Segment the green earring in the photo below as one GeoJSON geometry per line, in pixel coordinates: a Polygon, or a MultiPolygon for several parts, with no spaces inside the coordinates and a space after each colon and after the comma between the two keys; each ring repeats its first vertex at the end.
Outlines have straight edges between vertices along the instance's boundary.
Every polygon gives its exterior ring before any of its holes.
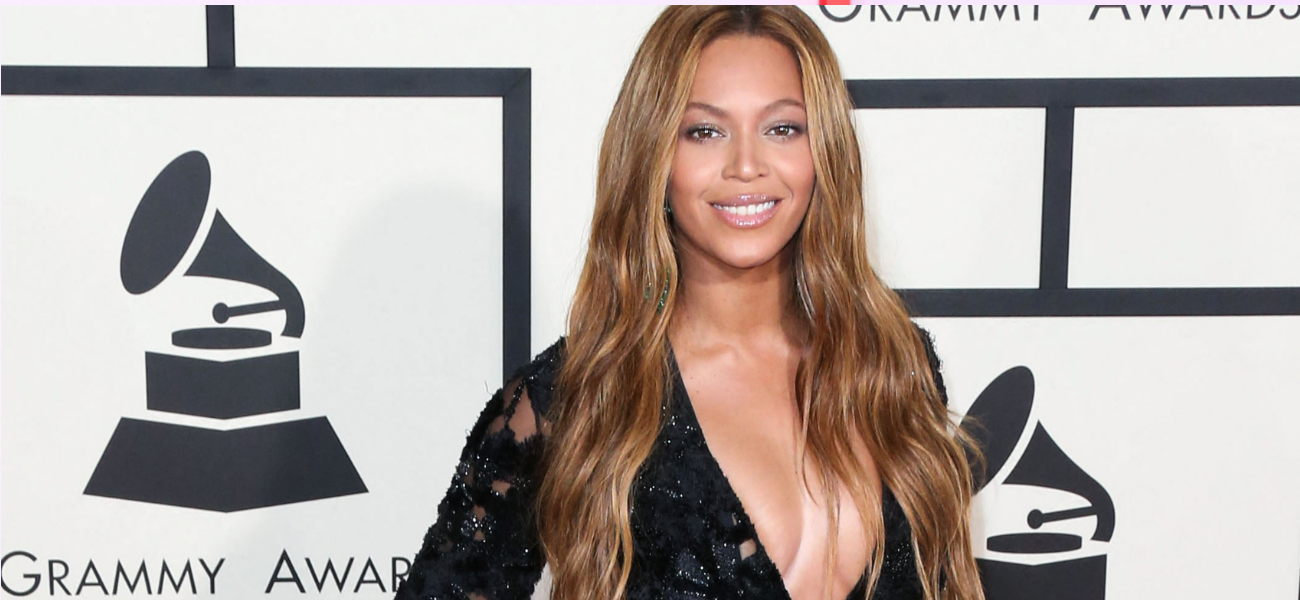
{"type": "MultiPolygon", "coordinates": [[[[665,280],[665,283],[658,302],[656,312],[657,314],[661,313],[666,304],[666,300],[669,292],[669,280],[671,277],[671,271],[669,271],[668,276],[665,280]]],[[[651,289],[650,285],[646,285],[644,299],[648,300],[650,299],[651,289]]]]}

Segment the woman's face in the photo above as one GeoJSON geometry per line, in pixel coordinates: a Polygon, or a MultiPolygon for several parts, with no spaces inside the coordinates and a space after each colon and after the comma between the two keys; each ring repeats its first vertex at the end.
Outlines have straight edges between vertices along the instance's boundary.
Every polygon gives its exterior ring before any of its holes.
{"type": "Polygon", "coordinates": [[[767,37],[732,35],[714,40],[703,50],[678,135],[668,193],[679,249],[692,258],[704,258],[722,268],[745,269],[768,264],[786,248],[807,213],[815,179],[800,73],[795,57],[784,45],[767,37]]]}

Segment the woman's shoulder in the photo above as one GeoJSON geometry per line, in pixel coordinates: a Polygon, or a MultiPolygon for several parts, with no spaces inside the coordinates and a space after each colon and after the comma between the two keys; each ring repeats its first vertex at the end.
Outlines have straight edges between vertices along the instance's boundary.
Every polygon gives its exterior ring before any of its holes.
{"type": "Polygon", "coordinates": [[[912,325],[916,330],[922,342],[928,360],[934,368],[938,368],[938,358],[934,346],[934,340],[933,336],[929,330],[912,320],[912,325]]]}
{"type": "Polygon", "coordinates": [[[927,329],[913,321],[913,325],[917,331],[923,345],[929,367],[942,401],[946,405],[948,401],[946,387],[943,379],[941,367],[942,363],[935,350],[935,346],[933,336],[927,329]]]}
{"type": "Polygon", "coordinates": [[[532,360],[518,367],[507,383],[511,388],[519,384],[524,385],[533,409],[543,415],[549,412],[556,379],[561,365],[566,337],[562,336],[535,356],[532,360]]]}

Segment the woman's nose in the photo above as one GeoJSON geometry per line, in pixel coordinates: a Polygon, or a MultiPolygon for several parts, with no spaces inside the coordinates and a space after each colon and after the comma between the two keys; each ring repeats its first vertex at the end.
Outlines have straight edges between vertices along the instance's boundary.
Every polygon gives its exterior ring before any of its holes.
{"type": "Polygon", "coordinates": [[[766,167],[760,141],[755,139],[750,135],[743,135],[735,138],[729,148],[730,154],[723,176],[727,178],[735,178],[744,181],[748,181],[766,174],[766,167]]]}

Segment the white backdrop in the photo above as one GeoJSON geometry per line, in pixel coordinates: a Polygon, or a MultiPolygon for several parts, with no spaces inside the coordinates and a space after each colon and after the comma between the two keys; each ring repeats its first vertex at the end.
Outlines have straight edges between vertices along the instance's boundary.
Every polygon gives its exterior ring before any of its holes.
{"type": "MultiPolygon", "coordinates": [[[[501,369],[501,100],[493,98],[244,98],[4,96],[0,182],[0,459],[5,598],[35,585],[30,597],[64,596],[51,572],[75,593],[92,560],[110,593],[118,560],[132,576],[143,560],[155,585],[164,560],[175,570],[192,560],[198,596],[211,592],[199,558],[210,568],[223,558],[215,595],[236,598],[265,593],[284,551],[310,595],[388,598],[393,568],[414,553],[451,475],[465,432],[499,380],[501,369]],[[308,320],[301,340],[275,340],[301,352],[301,410],[222,421],[145,410],[143,351],[166,349],[171,330],[202,325],[214,297],[263,300],[238,284],[172,276],[151,293],[132,297],[118,279],[118,256],[133,209],[155,175],[174,157],[195,148],[212,163],[212,190],[203,232],[218,207],[248,244],[294,282],[303,295],[308,320]],[[367,487],[367,493],[226,513],[105,498],[81,493],[120,417],[224,429],[326,415],[367,487]],[[343,588],[313,583],[306,559],[353,566],[343,588]]],[[[929,317],[955,409],[962,413],[996,376],[1021,364],[1035,375],[1032,419],[1114,502],[1112,539],[1088,541],[1099,520],[1088,516],[1042,527],[1088,540],[1080,551],[1015,557],[986,549],[988,536],[1026,532],[1025,509],[1064,510],[1081,504],[1071,493],[993,480],[977,499],[976,546],[981,557],[1026,565],[1105,555],[1107,572],[1098,584],[1108,598],[1295,598],[1300,584],[1300,397],[1296,382],[1300,307],[1287,316],[929,317]]],[[[1300,287],[1300,170],[1300,106],[1078,108],[1074,116],[1069,284],[1077,288],[1300,287]]],[[[598,139],[635,45],[661,7],[248,7],[234,11],[238,67],[502,67],[531,69],[532,348],[539,351],[559,336],[587,237],[598,139]]],[[[1234,7],[1242,17],[1174,6],[1168,16],[1136,7],[1046,6],[979,20],[889,6],[839,23],[808,7],[838,52],[847,79],[1136,78],[1300,77],[1300,6],[1234,7]]],[[[910,108],[857,110],[877,265],[899,288],[1024,289],[1038,286],[1044,174],[1044,108],[910,108]]],[[[205,66],[207,52],[202,7],[5,7],[0,14],[0,60],[5,66],[205,66]]],[[[278,332],[279,312],[243,321],[278,332]]],[[[279,582],[270,595],[302,595],[292,582],[279,582]]],[[[1007,463],[1014,466],[1026,453],[1027,431],[1007,463]]]]}

